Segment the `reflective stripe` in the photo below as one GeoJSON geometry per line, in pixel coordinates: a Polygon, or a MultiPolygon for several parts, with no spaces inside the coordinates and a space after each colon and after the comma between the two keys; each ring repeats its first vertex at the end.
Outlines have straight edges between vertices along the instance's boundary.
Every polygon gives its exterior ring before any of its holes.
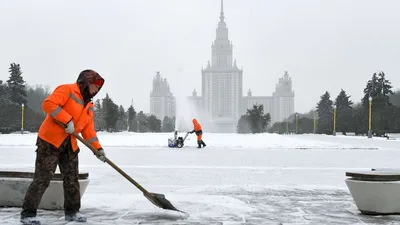
{"type": "Polygon", "coordinates": [[[52,117],[56,117],[60,112],[62,109],[62,108],[58,106],[51,114],[52,117]]]}
{"type": "Polygon", "coordinates": [[[88,143],[93,143],[94,141],[98,141],[98,140],[97,136],[94,137],[86,141],[90,142],[88,143]]]}
{"type": "Polygon", "coordinates": [[[93,107],[89,107],[88,110],[92,110],[90,111],[94,112],[94,108],[93,107]]]}
{"type": "Polygon", "coordinates": [[[79,104],[83,106],[84,106],[84,102],[76,97],[76,96],[71,93],[70,92],[70,97],[74,100],[79,104]]]}

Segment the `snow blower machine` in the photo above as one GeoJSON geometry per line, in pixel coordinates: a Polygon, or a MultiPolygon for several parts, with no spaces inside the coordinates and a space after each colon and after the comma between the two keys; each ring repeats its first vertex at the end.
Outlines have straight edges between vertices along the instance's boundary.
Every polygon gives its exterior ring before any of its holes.
{"type": "Polygon", "coordinates": [[[168,146],[172,148],[182,148],[184,144],[185,139],[186,139],[189,134],[189,132],[188,131],[184,137],[178,137],[178,131],[175,131],[174,134],[174,138],[169,138],[168,141],[168,146]]]}

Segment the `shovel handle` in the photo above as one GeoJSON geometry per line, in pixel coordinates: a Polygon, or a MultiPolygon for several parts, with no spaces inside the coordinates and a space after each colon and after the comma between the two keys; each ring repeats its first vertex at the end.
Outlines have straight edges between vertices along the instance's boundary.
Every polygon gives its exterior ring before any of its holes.
{"type": "MultiPolygon", "coordinates": [[[[146,195],[149,195],[149,192],[138,183],[121,169],[111,161],[111,160],[104,156],[105,158],[105,162],[107,163],[123,176],[139,189],[146,195]]],[[[70,135],[72,135],[82,142],[85,145],[97,155],[95,156],[101,156],[101,154],[88,142],[80,136],[74,132],[70,135]]]]}
{"type": "MultiPolygon", "coordinates": [[[[132,178],[116,165],[109,159],[108,158],[104,156],[105,158],[105,162],[106,162],[118,172],[128,180],[140,190],[144,193],[143,194],[152,198],[154,198],[154,196],[152,195],[144,188],[132,178]]],[[[70,134],[80,141],[87,147],[97,156],[102,156],[97,150],[97,149],[92,146],[89,142],[84,139],[79,135],[76,133],[74,132],[70,134]]],[[[56,120],[55,120],[58,124],[65,128],[66,127],[65,124],[62,123],[56,120]]]]}

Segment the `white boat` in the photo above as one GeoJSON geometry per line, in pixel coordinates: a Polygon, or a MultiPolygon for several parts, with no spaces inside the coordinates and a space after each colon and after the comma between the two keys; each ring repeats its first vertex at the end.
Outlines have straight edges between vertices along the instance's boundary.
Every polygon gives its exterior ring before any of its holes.
{"type": "MultiPolygon", "coordinates": [[[[21,207],[27,190],[31,182],[32,182],[34,173],[29,172],[7,171],[0,171],[0,207],[21,207]]],[[[62,174],[56,173],[51,181],[49,186],[46,190],[43,196],[39,205],[39,209],[55,210],[64,208],[64,200],[63,183],[61,175],[62,174]]],[[[82,197],[89,183],[88,173],[79,173],[80,196],[82,197]]]]}

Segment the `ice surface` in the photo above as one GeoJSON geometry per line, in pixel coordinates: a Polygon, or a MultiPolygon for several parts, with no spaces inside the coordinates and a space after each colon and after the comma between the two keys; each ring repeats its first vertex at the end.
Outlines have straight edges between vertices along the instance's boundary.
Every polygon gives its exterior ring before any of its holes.
{"type": "MultiPolygon", "coordinates": [[[[197,143],[194,135],[189,136],[182,149],[167,148],[168,138],[173,136],[168,133],[157,134],[151,133],[144,134],[123,132],[114,134],[106,133],[98,133],[99,138],[109,158],[150,192],[161,193],[177,208],[189,213],[191,217],[185,218],[182,214],[157,208],[146,199],[139,190],[108,165],[101,162],[85,147],[81,144],[80,161],[80,171],[89,173],[90,183],[82,199],[81,212],[88,216],[88,225],[101,224],[294,224],[395,224],[400,220],[400,216],[367,216],[360,213],[354,203],[344,182],[346,171],[376,168],[399,168],[400,154],[400,141],[378,138],[314,135],[287,135],[265,134],[248,135],[234,134],[216,134],[204,133],[203,138],[207,145],[204,149],[196,149],[197,143]]],[[[2,134],[0,138],[0,170],[34,171],[36,134],[2,134]]],[[[19,224],[19,216],[20,208],[0,208],[0,224],[19,224]]],[[[64,220],[62,211],[38,211],[43,224],[68,224],[64,220]]],[[[179,136],[185,136],[183,131],[179,136]]]]}

